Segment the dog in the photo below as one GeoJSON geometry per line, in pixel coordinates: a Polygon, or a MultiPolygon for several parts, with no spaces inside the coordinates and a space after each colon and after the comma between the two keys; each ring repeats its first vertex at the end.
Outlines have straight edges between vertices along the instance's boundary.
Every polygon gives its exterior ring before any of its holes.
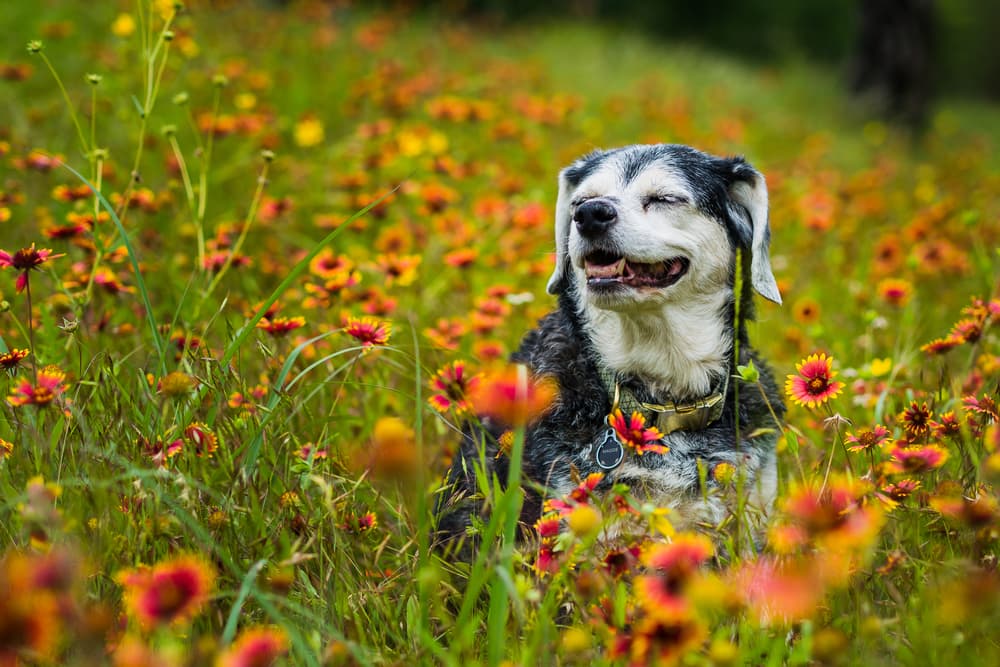
{"type": "MultiPolygon", "coordinates": [[[[561,171],[555,214],[555,266],[546,288],[559,305],[524,337],[512,360],[557,386],[557,398],[545,414],[527,426],[523,452],[524,501],[520,518],[523,537],[541,515],[545,498],[565,495],[592,472],[605,473],[595,493],[625,483],[635,497],[672,510],[672,521],[678,529],[717,527],[732,513],[713,470],[725,462],[741,475],[748,503],[762,519],[773,504],[777,479],[775,446],[785,408],[772,372],[749,344],[746,323],[754,318],[753,291],[777,305],[782,302],[769,259],[768,194],[764,176],[741,157],[716,157],[684,145],[658,144],[592,151],[561,171]],[[623,445],[608,422],[615,406],[627,416],[635,409],[662,432],[666,453],[636,453],[623,445]],[[759,387],[737,383],[737,368],[752,362],[759,372],[759,387]]],[[[439,545],[458,544],[454,552],[467,557],[479,548],[476,527],[486,518],[475,469],[506,482],[509,459],[497,454],[499,437],[511,426],[484,415],[480,429],[467,429],[436,504],[439,545]]]]}

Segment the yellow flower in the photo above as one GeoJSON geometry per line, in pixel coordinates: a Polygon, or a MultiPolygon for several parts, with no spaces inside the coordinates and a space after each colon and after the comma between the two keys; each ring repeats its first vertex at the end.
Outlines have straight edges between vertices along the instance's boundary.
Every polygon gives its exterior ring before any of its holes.
{"type": "Polygon", "coordinates": [[[118,15],[111,25],[111,30],[113,34],[119,37],[127,37],[133,34],[135,30],[135,19],[129,14],[123,13],[118,15]]]}
{"type": "Polygon", "coordinates": [[[567,522],[570,529],[573,533],[579,537],[587,537],[594,534],[600,528],[602,520],[600,512],[589,504],[581,504],[572,510],[568,517],[567,522]]]}
{"type": "Polygon", "coordinates": [[[891,358],[886,358],[882,359],[873,359],[871,363],[870,372],[873,377],[880,377],[886,375],[891,370],[893,363],[891,358]]]}
{"type": "Polygon", "coordinates": [[[307,116],[301,120],[295,125],[294,132],[294,140],[297,145],[304,148],[314,147],[322,143],[325,137],[323,124],[318,118],[311,116],[307,116]]]}
{"type": "Polygon", "coordinates": [[[236,95],[234,102],[235,106],[242,111],[246,111],[254,108],[257,103],[257,98],[253,93],[245,92],[236,95]]]}

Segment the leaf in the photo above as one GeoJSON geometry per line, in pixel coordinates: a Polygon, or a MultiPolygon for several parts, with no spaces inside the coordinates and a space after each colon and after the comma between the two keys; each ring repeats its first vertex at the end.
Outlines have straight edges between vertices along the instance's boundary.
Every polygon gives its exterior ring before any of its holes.
{"type": "Polygon", "coordinates": [[[759,379],[759,371],[755,366],[752,359],[745,365],[738,365],[737,369],[740,379],[748,383],[757,383],[759,379]]]}
{"type": "Polygon", "coordinates": [[[798,439],[795,434],[791,431],[786,431],[785,436],[786,447],[792,454],[797,456],[799,451],[799,446],[798,439]]]}

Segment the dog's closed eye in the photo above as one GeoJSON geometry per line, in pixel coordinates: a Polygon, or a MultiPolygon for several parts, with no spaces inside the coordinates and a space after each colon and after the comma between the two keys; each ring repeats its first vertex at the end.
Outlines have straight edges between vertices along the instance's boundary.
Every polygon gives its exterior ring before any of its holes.
{"type": "Polygon", "coordinates": [[[642,205],[644,210],[649,208],[652,205],[678,205],[691,203],[689,199],[683,195],[667,193],[654,193],[645,196],[641,200],[642,205]]]}

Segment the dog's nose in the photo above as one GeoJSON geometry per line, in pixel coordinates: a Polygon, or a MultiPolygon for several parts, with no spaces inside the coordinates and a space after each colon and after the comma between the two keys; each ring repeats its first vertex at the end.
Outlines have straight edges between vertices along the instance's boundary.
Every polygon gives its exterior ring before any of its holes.
{"type": "Polygon", "coordinates": [[[576,209],[574,216],[574,220],[581,235],[588,237],[600,235],[613,225],[617,220],[617,211],[611,203],[603,199],[593,199],[585,202],[576,209]]]}

